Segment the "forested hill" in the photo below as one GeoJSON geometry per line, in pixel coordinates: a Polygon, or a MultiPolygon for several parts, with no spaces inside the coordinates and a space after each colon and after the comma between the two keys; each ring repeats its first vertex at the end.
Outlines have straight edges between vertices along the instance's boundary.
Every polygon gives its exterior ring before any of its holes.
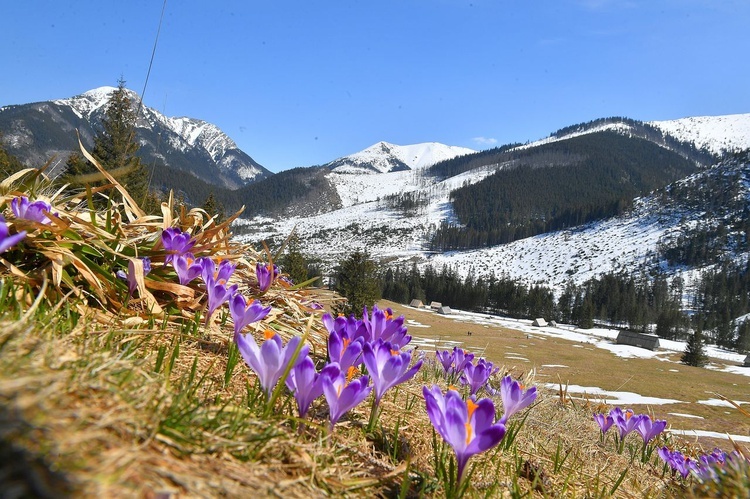
{"type": "Polygon", "coordinates": [[[713,164],[718,159],[707,150],[699,149],[691,142],[682,141],[656,127],[640,121],[619,117],[598,119],[562,128],[552,133],[548,138],[528,144],[514,143],[468,155],[458,157],[435,164],[429,170],[430,174],[439,178],[448,178],[480,167],[510,165],[516,164],[520,161],[540,163],[533,158],[541,146],[563,141],[579,136],[604,131],[616,131],[626,136],[645,139],[677,153],[682,156],[703,165],[713,164]]]}
{"type": "MultiPolygon", "coordinates": [[[[453,190],[450,200],[461,225],[443,223],[433,238],[432,249],[443,250],[473,248],[505,243],[542,233],[574,226],[619,214],[630,206],[633,199],[695,172],[711,156],[684,144],[680,153],[649,140],[606,129],[601,131],[576,135],[563,140],[555,140],[530,148],[517,148],[486,156],[490,161],[501,165],[497,172],[480,182],[453,190]]],[[[433,167],[432,172],[445,171],[445,163],[433,167]]],[[[467,162],[476,164],[478,155],[472,155],[467,162]]]]}

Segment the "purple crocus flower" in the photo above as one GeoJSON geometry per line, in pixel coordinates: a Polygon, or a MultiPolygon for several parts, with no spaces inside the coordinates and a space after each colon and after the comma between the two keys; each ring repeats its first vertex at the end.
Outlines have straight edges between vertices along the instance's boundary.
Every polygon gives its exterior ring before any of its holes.
{"type": "Polygon", "coordinates": [[[344,332],[339,333],[335,331],[329,334],[328,343],[328,352],[329,362],[334,362],[338,364],[341,370],[346,371],[350,367],[356,364],[361,364],[360,355],[362,351],[364,342],[361,336],[352,341],[344,332]]]}
{"type": "MultiPolygon", "coordinates": [[[[266,339],[259,348],[252,335],[235,334],[234,338],[240,353],[247,364],[258,376],[260,383],[266,394],[270,398],[274,388],[286,369],[301,340],[298,336],[293,337],[284,347],[281,338],[275,332],[268,330],[265,334],[266,339]]],[[[298,361],[308,355],[309,345],[303,345],[299,353],[298,361]]]]}
{"type": "Polygon", "coordinates": [[[492,363],[482,358],[475,365],[470,362],[466,364],[462,373],[460,380],[462,383],[470,386],[470,394],[475,395],[478,390],[487,384],[491,375],[497,370],[492,363]]]}
{"type": "Polygon", "coordinates": [[[618,429],[620,438],[622,440],[630,433],[635,430],[643,415],[634,415],[634,411],[628,409],[624,411],[615,412],[614,410],[610,412],[613,416],[614,422],[618,429]]]}
{"type": "Polygon", "coordinates": [[[252,299],[246,301],[242,294],[237,293],[229,301],[229,308],[234,324],[234,331],[235,335],[239,335],[243,328],[248,324],[262,320],[270,312],[272,307],[270,306],[264,308],[259,301],[252,299]]]}
{"type": "Polygon", "coordinates": [[[505,376],[501,381],[500,393],[503,404],[504,413],[499,423],[505,424],[512,415],[522,410],[535,401],[536,397],[536,386],[525,390],[523,386],[509,376],[505,376]]]}
{"type": "Polygon", "coordinates": [[[326,366],[321,373],[317,373],[313,362],[309,356],[305,356],[294,366],[286,380],[286,385],[293,394],[298,406],[299,417],[304,419],[313,401],[323,394],[323,377],[330,376],[331,372],[335,375],[340,371],[337,366],[330,367],[331,365],[326,366]]]}
{"type": "Polygon", "coordinates": [[[328,312],[322,316],[321,320],[329,333],[337,333],[343,338],[347,338],[352,341],[353,341],[360,337],[365,341],[369,341],[367,331],[362,323],[362,321],[357,319],[352,315],[348,317],[339,316],[334,319],[328,312]]]}
{"type": "Polygon", "coordinates": [[[446,373],[449,373],[454,361],[454,352],[447,350],[441,351],[436,351],[436,356],[442,365],[446,373]]]}
{"type": "Polygon", "coordinates": [[[612,425],[613,425],[614,421],[613,417],[611,415],[599,414],[594,414],[593,417],[594,419],[600,427],[602,434],[605,434],[612,425]]]}
{"type": "Polygon", "coordinates": [[[458,392],[454,390],[448,390],[444,397],[438,385],[433,385],[432,389],[423,386],[423,391],[428,415],[435,429],[441,436],[454,450],[457,462],[457,484],[461,483],[465,467],[470,457],[493,447],[501,441],[505,434],[506,429],[502,422],[494,423],[495,411],[493,402],[487,398],[476,401],[472,398],[467,399],[465,403],[458,392]]]}
{"type": "Polygon", "coordinates": [[[237,266],[226,260],[222,260],[217,267],[211,258],[204,257],[199,259],[202,270],[202,277],[205,283],[208,296],[208,303],[206,321],[207,325],[214,311],[233,296],[237,291],[239,285],[226,286],[227,281],[237,266]]]}
{"type": "Polygon", "coordinates": [[[11,236],[9,233],[9,229],[7,225],[4,217],[0,214],[0,254],[19,242],[26,236],[26,231],[21,231],[16,234],[11,236]]]}
{"type": "Polygon", "coordinates": [[[371,317],[368,313],[368,308],[364,306],[362,323],[367,333],[366,342],[374,342],[379,339],[390,342],[402,348],[411,341],[411,336],[406,334],[407,329],[403,324],[405,319],[403,315],[394,320],[391,308],[382,311],[374,304],[371,317]]]}
{"type": "Polygon", "coordinates": [[[641,436],[645,445],[664,430],[667,424],[666,420],[654,420],[647,415],[642,415],[636,423],[635,429],[641,436]]]}
{"type": "Polygon", "coordinates": [[[187,253],[191,250],[195,243],[190,234],[186,232],[182,232],[181,229],[175,227],[171,227],[163,230],[161,237],[162,243],[167,254],[165,258],[165,264],[169,263],[177,256],[183,255],[187,253]]]}
{"type": "Polygon", "coordinates": [[[266,292],[280,273],[276,265],[266,264],[257,261],[256,266],[256,274],[259,287],[261,292],[266,292]]]}
{"type": "Polygon", "coordinates": [[[331,363],[325,370],[325,375],[321,372],[323,379],[323,392],[329,407],[330,426],[331,430],[341,417],[347,412],[358,405],[369,395],[372,390],[372,386],[369,386],[369,377],[365,375],[356,379],[352,379],[357,370],[353,367],[350,367],[345,376],[336,363],[331,363]]]}
{"type": "Polygon", "coordinates": [[[169,255],[174,257],[172,261],[179,280],[180,284],[186,285],[202,273],[203,269],[201,262],[195,259],[192,253],[184,253],[186,254],[175,256],[177,255],[169,255]]]}
{"type": "Polygon", "coordinates": [[[453,357],[454,361],[453,368],[453,373],[462,373],[466,365],[472,362],[475,356],[473,353],[469,352],[457,347],[454,347],[453,352],[453,357]]]}
{"type": "Polygon", "coordinates": [[[658,454],[671,468],[679,473],[684,479],[690,474],[691,468],[695,466],[692,461],[688,456],[684,456],[680,451],[670,451],[668,447],[663,447],[658,450],[658,454]]]}
{"type": "Polygon", "coordinates": [[[52,222],[45,213],[50,213],[52,209],[50,204],[44,201],[40,200],[32,202],[26,196],[23,196],[12,199],[11,203],[11,210],[17,218],[33,221],[44,224],[49,224],[52,222]]]}
{"type": "Polygon", "coordinates": [[[365,343],[362,350],[363,360],[368,372],[372,378],[375,394],[375,405],[377,406],[387,390],[412,378],[422,366],[423,361],[418,361],[413,367],[409,368],[413,352],[401,352],[390,343],[379,339],[374,344],[365,343]]]}

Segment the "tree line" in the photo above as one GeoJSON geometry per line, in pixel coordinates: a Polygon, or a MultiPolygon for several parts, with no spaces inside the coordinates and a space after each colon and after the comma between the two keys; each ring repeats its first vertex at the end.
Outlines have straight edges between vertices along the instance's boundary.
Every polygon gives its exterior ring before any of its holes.
{"type": "Polygon", "coordinates": [[[414,264],[410,267],[400,266],[386,269],[380,276],[380,294],[383,298],[406,304],[415,298],[428,304],[434,301],[462,310],[494,313],[516,318],[532,319],[539,317],[590,328],[597,324],[655,334],[662,338],[676,340],[687,340],[693,330],[700,329],[706,337],[720,346],[740,352],[750,352],[750,320],[740,318],[750,312],[750,264],[744,267],[726,267],[716,271],[705,272],[699,280],[690,303],[690,309],[686,311],[684,297],[688,294],[681,279],[676,277],[670,281],[663,275],[652,276],[609,273],[577,286],[570,280],[557,298],[552,291],[544,285],[523,283],[506,276],[474,277],[472,270],[462,279],[456,270],[447,266],[437,269],[429,265],[421,269],[414,264]]]}

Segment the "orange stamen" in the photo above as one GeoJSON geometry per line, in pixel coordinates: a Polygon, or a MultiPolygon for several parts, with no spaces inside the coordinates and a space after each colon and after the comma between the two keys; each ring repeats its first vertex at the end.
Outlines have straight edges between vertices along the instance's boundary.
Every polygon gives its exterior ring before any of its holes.
{"type": "Polygon", "coordinates": [[[386,310],[384,313],[386,320],[391,320],[393,316],[392,315],[391,313],[390,313],[386,310]]]}
{"type": "Polygon", "coordinates": [[[457,387],[453,385],[449,385],[448,388],[450,390],[457,391],[458,393],[458,391],[457,387]]]}
{"type": "Polygon", "coordinates": [[[392,356],[399,355],[399,350],[395,350],[391,349],[390,351],[392,356]]]}
{"type": "Polygon", "coordinates": [[[248,300],[246,304],[246,310],[248,310],[252,305],[255,301],[256,300],[252,298],[248,300]]]}
{"type": "Polygon", "coordinates": [[[473,414],[478,407],[478,403],[477,405],[472,399],[468,399],[466,402],[467,407],[468,419],[472,419],[473,414]]]}
{"type": "Polygon", "coordinates": [[[628,410],[625,414],[626,420],[629,420],[633,415],[634,414],[633,411],[628,410]]]}
{"type": "Polygon", "coordinates": [[[346,384],[349,384],[355,375],[358,371],[356,367],[352,366],[350,366],[347,371],[346,382],[346,384]]]}
{"type": "Polygon", "coordinates": [[[276,334],[273,330],[267,329],[264,332],[264,336],[266,340],[268,340],[274,337],[276,334]]]}

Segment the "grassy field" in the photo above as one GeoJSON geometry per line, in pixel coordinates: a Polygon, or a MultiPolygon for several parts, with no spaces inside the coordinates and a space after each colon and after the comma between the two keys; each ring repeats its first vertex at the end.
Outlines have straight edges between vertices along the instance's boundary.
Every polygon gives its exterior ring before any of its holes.
{"type": "MultiPolygon", "coordinates": [[[[600,388],[609,391],[629,391],[645,396],[676,400],[681,402],[659,405],[633,405],[635,412],[648,412],[660,419],[666,419],[673,429],[703,430],[750,436],[750,420],[735,408],[698,404],[699,400],[717,399],[719,394],[731,400],[750,402],[750,376],[687,366],[679,363],[679,353],[668,356],[671,362],[649,359],[619,357],[607,350],[541,334],[529,334],[515,330],[480,325],[384,301],[380,305],[392,307],[395,313],[430,327],[409,329],[412,335],[447,342],[460,342],[463,348],[480,353],[516,376],[535,370],[534,378],[537,382],[600,388]],[[673,416],[668,413],[690,414],[704,419],[673,416]],[[568,367],[543,367],[546,365],[563,365],[568,367]],[[527,362],[513,357],[526,358],[527,362]]],[[[731,447],[728,440],[701,437],[698,442],[705,446],[731,447]]],[[[591,395],[590,402],[595,403],[599,400],[591,395]]],[[[570,393],[576,398],[583,395],[570,393]]]]}

